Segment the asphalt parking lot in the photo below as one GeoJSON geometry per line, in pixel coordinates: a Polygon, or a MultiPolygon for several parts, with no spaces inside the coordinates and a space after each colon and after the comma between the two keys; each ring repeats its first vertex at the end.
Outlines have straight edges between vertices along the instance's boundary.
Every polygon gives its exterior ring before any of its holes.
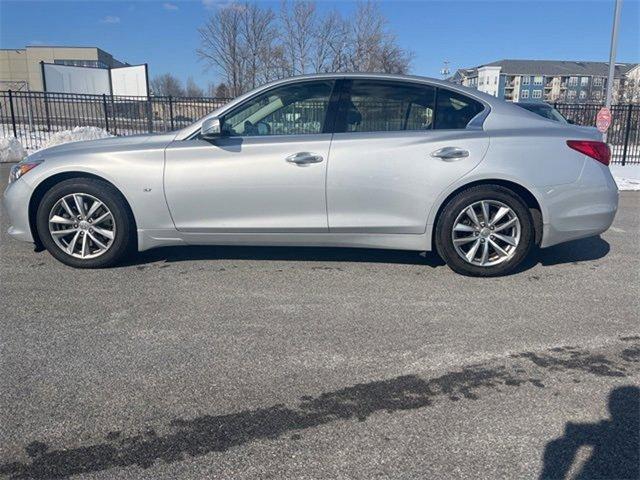
{"type": "MultiPolygon", "coordinates": [[[[455,275],[437,257],[409,252],[299,248],[173,248],[144,252],[123,267],[97,271],[73,270],[55,261],[49,254],[9,239],[5,211],[0,222],[0,476],[11,478],[200,478],[245,479],[290,478],[558,478],[583,472],[617,478],[637,478],[640,410],[640,192],[623,193],[614,227],[604,235],[536,252],[523,270],[506,278],[474,279],[455,275]]],[[[2,165],[0,173],[5,180],[9,167],[2,165]]]]}

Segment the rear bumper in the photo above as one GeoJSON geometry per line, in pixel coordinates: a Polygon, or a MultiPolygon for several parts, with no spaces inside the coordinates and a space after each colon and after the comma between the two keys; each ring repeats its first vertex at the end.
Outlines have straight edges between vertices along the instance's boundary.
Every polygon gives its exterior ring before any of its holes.
{"type": "Polygon", "coordinates": [[[31,187],[23,180],[19,179],[7,187],[4,193],[3,202],[9,218],[9,223],[8,234],[15,239],[27,242],[34,242],[29,222],[29,203],[32,191],[31,187]]]}
{"type": "Polygon", "coordinates": [[[541,248],[568,241],[597,235],[607,230],[613,222],[618,206],[618,189],[608,167],[590,159],[586,159],[584,167],[579,179],[575,183],[551,187],[547,187],[543,193],[543,200],[547,211],[544,220],[541,248]]]}

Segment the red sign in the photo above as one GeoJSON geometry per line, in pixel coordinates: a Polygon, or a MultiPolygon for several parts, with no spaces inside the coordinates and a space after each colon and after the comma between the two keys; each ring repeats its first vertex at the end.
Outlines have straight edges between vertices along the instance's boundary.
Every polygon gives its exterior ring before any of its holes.
{"type": "Polygon", "coordinates": [[[611,124],[612,120],[612,116],[610,110],[606,107],[602,107],[599,111],[596,118],[596,126],[599,131],[603,133],[607,131],[607,130],[611,124]]]}

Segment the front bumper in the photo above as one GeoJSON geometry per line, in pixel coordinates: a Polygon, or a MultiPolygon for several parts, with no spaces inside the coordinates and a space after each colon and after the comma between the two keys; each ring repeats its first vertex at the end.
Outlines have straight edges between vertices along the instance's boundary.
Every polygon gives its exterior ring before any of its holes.
{"type": "Polygon", "coordinates": [[[564,242],[597,235],[605,231],[611,226],[617,210],[619,193],[615,181],[610,172],[609,168],[591,159],[586,159],[581,175],[575,183],[549,187],[543,191],[543,200],[547,211],[544,220],[541,248],[564,242]]]}
{"type": "Polygon", "coordinates": [[[8,185],[4,193],[3,200],[4,206],[8,214],[10,226],[7,233],[12,237],[18,240],[28,242],[34,242],[29,221],[29,203],[33,189],[22,179],[18,180],[8,185]]]}

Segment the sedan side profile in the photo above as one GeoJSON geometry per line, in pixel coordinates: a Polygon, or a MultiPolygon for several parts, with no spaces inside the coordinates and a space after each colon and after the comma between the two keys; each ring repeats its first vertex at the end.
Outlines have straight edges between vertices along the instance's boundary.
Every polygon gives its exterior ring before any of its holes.
{"type": "Polygon", "coordinates": [[[517,267],[535,246],[544,247],[601,233],[610,227],[617,209],[618,190],[609,170],[609,149],[593,131],[546,119],[519,107],[474,90],[423,77],[374,74],[321,74],[281,80],[251,91],[179,132],[72,143],[41,150],[13,167],[4,199],[11,220],[10,235],[45,247],[55,258],[72,267],[87,268],[113,266],[131,251],[170,245],[264,245],[357,247],[425,251],[436,250],[454,271],[467,275],[492,276],[505,274],[517,267]]]}

